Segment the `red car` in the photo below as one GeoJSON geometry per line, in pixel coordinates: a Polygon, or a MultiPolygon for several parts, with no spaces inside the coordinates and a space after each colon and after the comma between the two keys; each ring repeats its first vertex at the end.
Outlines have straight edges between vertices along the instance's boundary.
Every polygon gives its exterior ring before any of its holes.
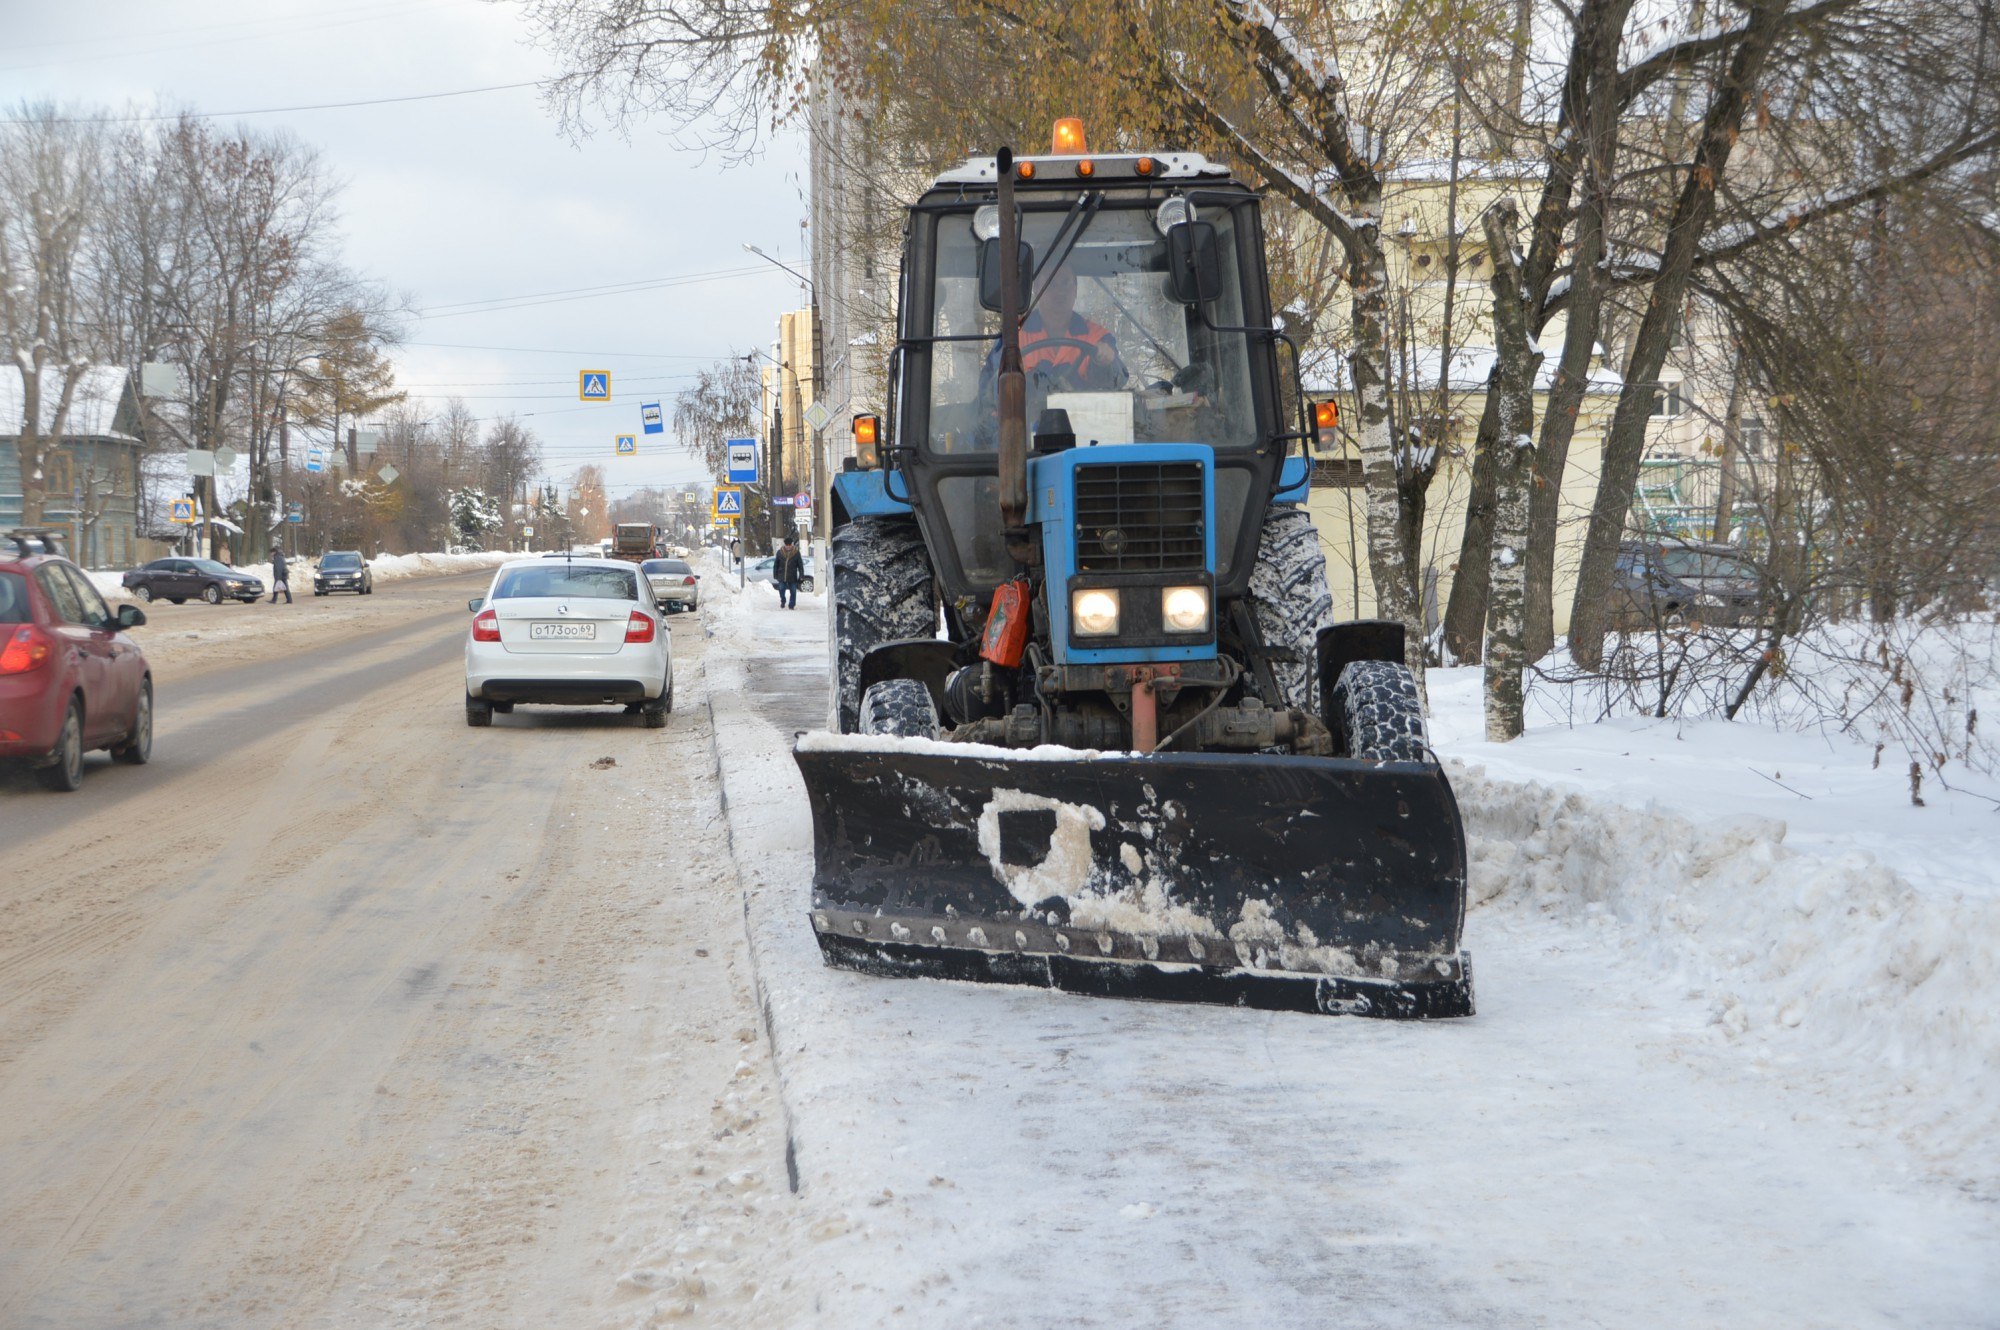
{"type": "Polygon", "coordinates": [[[139,765],[150,758],[153,727],[153,686],[145,656],[125,631],[146,622],[137,606],[122,605],[115,616],[84,572],[58,553],[56,540],[37,533],[16,533],[0,538],[0,759],[27,759],[48,788],[71,792],[81,784],[85,751],[108,748],[115,758],[139,765]]]}

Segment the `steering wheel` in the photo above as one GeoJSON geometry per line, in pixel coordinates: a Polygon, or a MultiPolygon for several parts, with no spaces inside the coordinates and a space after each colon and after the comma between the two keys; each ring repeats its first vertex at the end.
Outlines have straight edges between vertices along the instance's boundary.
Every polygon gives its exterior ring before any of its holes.
{"type": "Polygon", "coordinates": [[[1042,375],[1052,379],[1059,374],[1065,375],[1071,385],[1080,389],[1088,387],[1086,376],[1097,365],[1096,356],[1101,345],[1080,339],[1046,335],[1030,346],[1022,348],[1024,371],[1032,375],[1042,375]],[[1051,362],[1028,367],[1027,362],[1030,356],[1064,346],[1078,348],[1082,358],[1076,362],[1051,362]]]}

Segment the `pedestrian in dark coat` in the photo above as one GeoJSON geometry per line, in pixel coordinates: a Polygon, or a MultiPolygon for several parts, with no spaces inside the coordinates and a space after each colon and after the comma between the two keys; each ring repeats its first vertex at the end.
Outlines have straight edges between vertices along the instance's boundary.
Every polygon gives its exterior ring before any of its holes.
{"type": "Polygon", "coordinates": [[[793,538],[787,537],[775,558],[773,566],[773,581],[779,592],[781,603],[785,608],[795,608],[798,589],[803,579],[803,560],[793,538]]]}
{"type": "Polygon", "coordinates": [[[271,555],[273,578],[271,602],[275,604],[281,592],[287,604],[293,603],[288,580],[288,562],[281,546],[274,546],[271,555]]]}

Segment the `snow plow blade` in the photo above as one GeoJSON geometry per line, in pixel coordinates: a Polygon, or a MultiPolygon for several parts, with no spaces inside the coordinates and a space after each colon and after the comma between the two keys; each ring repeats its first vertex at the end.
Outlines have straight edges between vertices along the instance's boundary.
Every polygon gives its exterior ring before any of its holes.
{"type": "Polygon", "coordinates": [[[1437,765],[1269,755],[1185,754],[1058,756],[900,739],[807,735],[794,747],[813,817],[815,860],[812,923],[827,963],[867,974],[1027,984],[1085,994],[1404,1019],[1462,1016],[1473,1012],[1469,959],[1460,951],[1466,880],[1465,835],[1451,788],[1437,765]]]}

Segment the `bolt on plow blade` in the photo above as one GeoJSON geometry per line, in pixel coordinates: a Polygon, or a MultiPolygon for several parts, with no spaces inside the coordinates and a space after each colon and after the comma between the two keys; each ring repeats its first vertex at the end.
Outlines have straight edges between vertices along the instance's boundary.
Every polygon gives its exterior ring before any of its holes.
{"type": "Polygon", "coordinates": [[[1094,995],[1407,1019],[1471,1015],[1470,961],[1460,950],[1466,883],[1465,834],[1449,784],[1437,765],[1269,755],[1181,754],[1058,756],[900,739],[805,735],[793,750],[810,796],[815,855],[812,923],[827,963],[873,975],[1019,983],[1094,995]]]}

